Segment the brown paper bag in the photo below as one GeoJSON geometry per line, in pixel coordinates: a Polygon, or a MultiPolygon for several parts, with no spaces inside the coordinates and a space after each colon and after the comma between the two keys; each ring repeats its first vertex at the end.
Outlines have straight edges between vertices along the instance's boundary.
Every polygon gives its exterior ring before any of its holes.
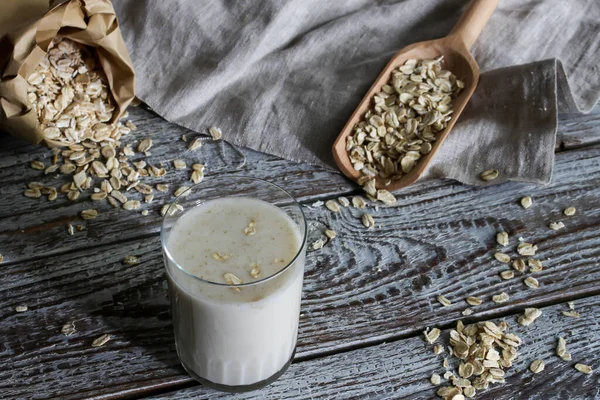
{"type": "MultiPolygon", "coordinates": [[[[37,116],[28,100],[26,79],[30,76],[45,55],[54,37],[63,37],[95,49],[101,66],[106,76],[115,104],[115,109],[110,123],[115,122],[124,112],[134,97],[135,76],[132,64],[121,34],[112,4],[109,0],[69,0],[51,9],[40,19],[31,20],[36,16],[21,16],[21,25],[14,28],[0,39],[0,129],[27,140],[32,143],[40,143],[44,138],[37,116]]],[[[0,14],[7,5],[1,4],[0,14]]],[[[50,146],[52,141],[47,141],[50,146]]]]}

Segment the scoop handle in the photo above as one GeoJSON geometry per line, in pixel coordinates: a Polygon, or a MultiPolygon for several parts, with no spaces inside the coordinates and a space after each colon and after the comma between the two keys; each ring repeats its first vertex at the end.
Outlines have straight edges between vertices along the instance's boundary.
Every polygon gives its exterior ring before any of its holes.
{"type": "Polygon", "coordinates": [[[460,18],[448,36],[456,39],[460,41],[465,45],[467,49],[470,49],[487,23],[494,10],[495,10],[498,4],[499,0],[471,0],[460,18]]]}

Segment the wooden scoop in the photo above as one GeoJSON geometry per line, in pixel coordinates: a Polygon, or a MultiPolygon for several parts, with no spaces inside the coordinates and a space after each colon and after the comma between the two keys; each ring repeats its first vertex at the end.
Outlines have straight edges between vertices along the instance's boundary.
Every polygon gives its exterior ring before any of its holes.
{"type": "Polygon", "coordinates": [[[443,54],[444,59],[442,66],[453,73],[464,82],[464,88],[461,92],[453,101],[453,116],[444,130],[436,134],[437,139],[432,143],[432,150],[420,158],[412,170],[386,187],[384,185],[385,179],[377,177],[376,184],[377,188],[385,188],[389,190],[395,190],[412,184],[419,178],[449,133],[474,91],[479,80],[479,67],[470,52],[471,47],[486,24],[497,5],[499,0],[471,0],[463,14],[448,36],[439,39],[417,43],[406,47],[398,52],[386,66],[352,115],[333,145],[333,153],[336,163],[343,174],[356,181],[362,174],[354,169],[346,150],[346,140],[371,106],[374,95],[380,92],[382,87],[390,81],[392,70],[402,65],[409,59],[433,59],[443,54]]]}

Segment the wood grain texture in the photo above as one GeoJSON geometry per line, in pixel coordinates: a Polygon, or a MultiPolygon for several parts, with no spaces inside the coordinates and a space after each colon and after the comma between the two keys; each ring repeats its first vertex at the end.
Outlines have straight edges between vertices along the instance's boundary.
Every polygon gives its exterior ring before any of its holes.
{"type": "MultiPolygon", "coordinates": [[[[280,380],[259,391],[238,395],[219,393],[201,386],[150,397],[155,400],[162,399],[265,399],[409,399],[414,400],[435,398],[436,388],[428,381],[432,373],[444,374],[445,370],[442,365],[444,355],[437,356],[431,353],[431,346],[420,337],[406,339],[294,364],[280,380]]],[[[506,384],[491,386],[489,390],[477,392],[476,398],[481,400],[526,399],[532,400],[573,399],[597,399],[600,395],[600,359],[597,354],[600,350],[600,333],[596,327],[600,316],[600,296],[595,296],[576,302],[577,310],[581,312],[583,318],[575,319],[563,316],[560,311],[569,309],[565,304],[542,308],[543,314],[532,326],[524,327],[516,324],[516,314],[503,318],[511,326],[510,332],[517,334],[525,343],[518,349],[520,354],[513,366],[507,371],[506,384]],[[556,340],[559,335],[566,339],[567,347],[573,358],[571,362],[564,361],[555,355],[556,340]],[[533,359],[542,359],[545,363],[545,370],[536,375],[527,370],[533,359]],[[592,375],[585,375],[575,370],[572,365],[579,362],[585,363],[596,369],[592,375]]],[[[447,345],[449,333],[447,329],[438,341],[447,345]]]]}
{"type": "MultiPolygon", "coordinates": [[[[148,162],[154,164],[163,163],[169,171],[164,178],[144,180],[149,184],[166,183],[170,184],[169,193],[155,192],[155,199],[151,205],[144,204],[137,213],[113,208],[105,201],[94,202],[89,199],[89,193],[76,202],[70,202],[61,194],[56,201],[50,202],[44,197],[40,199],[29,199],[23,195],[27,182],[40,181],[58,186],[68,181],[69,177],[61,176],[55,179],[29,167],[30,162],[36,159],[44,159],[49,166],[48,150],[31,146],[8,136],[4,137],[6,146],[0,150],[0,179],[3,183],[0,189],[0,252],[8,263],[91,246],[125,240],[158,233],[162,219],[159,212],[162,206],[174,199],[173,193],[180,186],[193,184],[190,180],[192,163],[207,163],[206,181],[218,174],[239,174],[266,179],[287,189],[300,201],[338,193],[346,193],[357,190],[352,184],[338,174],[317,167],[299,164],[245,149],[237,149],[230,145],[205,138],[202,148],[193,152],[186,150],[186,143],[179,139],[185,133],[190,139],[199,135],[188,130],[168,123],[147,110],[134,107],[130,116],[139,129],[124,139],[124,143],[131,143],[135,146],[141,138],[152,137],[154,144],[148,162]],[[67,223],[86,225],[86,234],[72,237],[65,235],[67,223]],[[85,223],[78,215],[83,209],[96,208],[100,215],[96,220],[85,223]],[[182,159],[187,162],[188,170],[175,170],[172,164],[173,159],[182,159]],[[150,214],[143,218],[139,212],[143,209],[150,209],[150,214]]],[[[142,195],[132,190],[125,194],[132,199],[144,200],[142,195]]],[[[129,160],[140,159],[139,154],[129,160]]]]}
{"type": "MultiPolygon", "coordinates": [[[[304,360],[416,335],[427,326],[453,324],[467,306],[462,299],[471,294],[486,299],[470,319],[487,318],[513,312],[526,306],[539,306],[600,293],[600,250],[598,232],[600,221],[600,146],[558,154],[554,184],[541,188],[515,183],[479,188],[456,185],[446,180],[418,183],[399,196],[397,206],[370,209],[378,228],[366,231],[359,219],[364,210],[344,208],[337,214],[322,207],[304,207],[310,223],[310,243],[322,235],[323,228],[332,227],[339,235],[321,250],[308,253],[297,360],[304,360]],[[536,290],[526,288],[519,278],[503,282],[497,274],[505,268],[490,256],[496,248],[494,237],[499,228],[511,233],[513,249],[519,235],[540,246],[539,257],[544,260],[544,270],[536,275],[542,286],[536,290]],[[503,291],[509,293],[512,302],[501,305],[492,304],[490,297],[503,291]],[[517,200],[526,193],[534,198],[534,207],[524,211],[517,200]],[[455,304],[444,309],[434,299],[439,293],[448,296],[455,304]],[[546,227],[551,220],[564,220],[566,229],[556,232],[546,227]],[[579,209],[577,216],[566,218],[560,213],[564,207],[573,205],[579,209]]],[[[1,266],[0,273],[0,335],[4,338],[0,352],[0,389],[10,398],[39,393],[39,398],[134,395],[161,388],[177,387],[190,381],[179,366],[174,349],[159,240],[156,234],[145,237],[1,266]],[[60,326],[74,319],[80,332],[68,338],[59,335],[60,326]],[[115,335],[106,347],[91,349],[91,341],[105,332],[115,335]],[[143,262],[130,268],[119,262],[128,255],[137,255],[143,262]],[[27,304],[31,310],[21,315],[13,311],[18,304],[27,304]]],[[[96,225],[90,224],[87,231],[75,234],[95,238],[96,225]]]]}
{"type": "MultiPolygon", "coordinates": [[[[371,210],[379,227],[367,232],[360,223],[361,210],[345,209],[333,215],[323,207],[306,209],[312,230],[311,241],[328,225],[340,235],[322,250],[309,253],[297,360],[305,360],[355,348],[411,336],[429,325],[449,326],[466,306],[459,299],[470,293],[487,298],[503,290],[511,294],[512,304],[499,307],[488,301],[478,308],[473,320],[516,311],[526,305],[544,305],[600,293],[600,253],[598,231],[600,220],[600,147],[558,153],[554,184],[540,188],[515,182],[488,188],[465,187],[446,180],[419,182],[403,191],[396,207],[371,210]],[[527,291],[518,279],[502,282],[496,275],[502,268],[489,257],[495,231],[501,228],[516,236],[520,234],[538,244],[546,267],[539,275],[542,288],[527,291]],[[534,197],[535,206],[525,212],[516,202],[525,193],[534,197]],[[456,302],[451,308],[443,309],[433,298],[442,292],[456,302]],[[564,219],[567,229],[555,232],[545,228],[549,220],[564,219]],[[564,218],[559,211],[570,204],[580,209],[576,217],[564,218]]],[[[68,237],[64,225],[92,203],[38,202],[23,197],[24,183],[40,177],[28,164],[45,152],[3,136],[0,157],[0,252],[6,256],[0,272],[0,398],[66,398],[131,396],[190,384],[175,356],[158,235],[160,217],[156,211],[147,217],[104,206],[100,218],[85,223],[86,230],[68,237]],[[115,336],[104,348],[91,349],[91,341],[105,332],[115,336]],[[75,319],[79,333],[68,338],[59,333],[62,324],[75,319]],[[142,263],[133,267],[121,266],[120,259],[132,254],[141,256],[142,263]],[[19,315],[13,311],[18,304],[27,304],[31,310],[19,315]]],[[[186,154],[184,142],[175,142],[186,130],[168,124],[144,109],[133,109],[132,118],[140,128],[137,138],[149,133],[157,142],[151,152],[158,162],[178,158],[209,163],[209,170],[264,177],[287,188],[308,206],[316,200],[356,192],[354,187],[338,174],[242,149],[247,164],[235,149],[208,141],[198,153],[186,154]]],[[[597,113],[563,120],[559,129],[560,150],[597,142],[597,113]]],[[[188,172],[173,172],[167,181],[181,183],[188,172]]],[[[314,369],[313,375],[324,387],[332,385],[314,369]]],[[[300,396],[312,394],[303,387],[291,386],[300,396]]]]}
{"type": "MultiPolygon", "coordinates": [[[[32,160],[48,158],[48,151],[25,143],[4,134],[0,151],[0,179],[3,183],[0,187],[0,251],[5,257],[5,262],[14,262],[101,244],[105,244],[158,233],[161,220],[159,213],[160,207],[174,197],[158,192],[152,205],[143,205],[152,211],[147,217],[141,217],[139,213],[113,208],[105,202],[93,202],[83,195],[79,202],[70,202],[62,196],[52,203],[43,198],[34,200],[22,196],[27,182],[42,180],[57,186],[67,181],[65,176],[50,180],[40,172],[28,167],[32,160]],[[87,234],[70,237],[65,235],[66,223],[83,224],[77,213],[91,207],[99,209],[100,218],[85,224],[88,228],[87,234]]],[[[124,142],[136,144],[141,138],[149,136],[155,141],[148,162],[163,163],[171,169],[164,179],[149,182],[169,182],[171,194],[179,185],[192,184],[189,180],[190,171],[173,170],[171,162],[175,159],[185,159],[189,166],[193,162],[205,162],[208,166],[207,179],[216,174],[238,173],[266,179],[283,187],[301,201],[310,202],[315,200],[359,191],[356,186],[337,173],[314,166],[295,163],[247,149],[238,149],[226,144],[205,139],[203,148],[194,152],[189,152],[180,137],[185,134],[190,138],[200,136],[188,130],[168,123],[144,108],[131,108],[130,117],[139,129],[126,138],[124,142]]],[[[600,141],[600,105],[587,115],[569,115],[561,122],[557,144],[563,150],[600,141]]],[[[424,187],[451,186],[449,182],[417,183],[418,191],[424,187]]],[[[406,188],[403,193],[415,193],[414,188],[406,188]]],[[[132,193],[129,197],[142,199],[138,193],[132,193]]]]}

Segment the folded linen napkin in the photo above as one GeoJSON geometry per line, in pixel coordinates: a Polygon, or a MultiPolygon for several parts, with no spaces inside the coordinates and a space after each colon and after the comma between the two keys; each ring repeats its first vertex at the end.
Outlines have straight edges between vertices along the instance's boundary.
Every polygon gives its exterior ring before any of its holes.
{"type": "MultiPolygon", "coordinates": [[[[467,0],[356,0],[334,1],[310,0],[259,0],[244,2],[229,0],[142,2],[135,0],[115,0],[114,4],[137,74],[137,96],[168,120],[202,133],[211,125],[220,126],[226,141],[285,158],[335,168],[330,147],[346,121],[382,68],[398,50],[411,43],[446,36],[460,15],[467,0]]],[[[492,183],[510,180],[545,183],[551,179],[558,111],[590,111],[600,96],[600,75],[597,70],[600,58],[600,3],[596,0],[500,0],[499,5],[472,50],[483,72],[475,94],[447,140],[433,160],[423,177],[447,177],[471,184],[489,184],[479,180],[479,173],[493,167],[500,171],[500,177],[492,183]]]]}

